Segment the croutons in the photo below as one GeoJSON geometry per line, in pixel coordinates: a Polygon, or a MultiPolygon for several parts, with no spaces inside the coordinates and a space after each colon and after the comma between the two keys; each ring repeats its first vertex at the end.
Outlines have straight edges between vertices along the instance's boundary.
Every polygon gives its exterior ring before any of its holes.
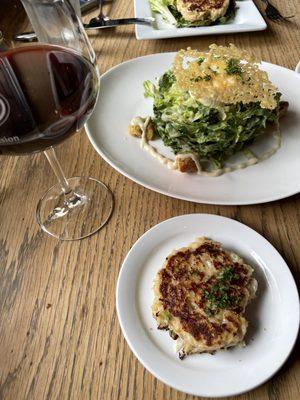
{"type": "MultiPolygon", "coordinates": [[[[142,134],[142,129],[137,125],[129,125],[128,129],[128,133],[132,136],[141,138],[142,134]]],[[[148,140],[152,140],[154,137],[155,133],[155,129],[152,121],[150,121],[147,126],[146,129],[146,139],[148,140]]]]}
{"type": "Polygon", "coordinates": [[[178,168],[178,169],[180,172],[193,173],[197,172],[198,170],[197,166],[195,162],[192,157],[183,157],[179,155],[176,156],[176,161],[178,168]]]}

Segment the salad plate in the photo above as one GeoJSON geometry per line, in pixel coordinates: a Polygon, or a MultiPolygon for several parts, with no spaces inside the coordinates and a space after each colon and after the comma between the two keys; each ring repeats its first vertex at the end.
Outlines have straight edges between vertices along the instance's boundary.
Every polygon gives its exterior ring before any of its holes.
{"type": "Polygon", "coordinates": [[[135,355],[148,371],[163,382],[176,389],[197,396],[217,397],[232,396],[251,390],[269,379],[285,362],[295,343],[299,327],[299,299],[296,286],[290,270],[278,252],[266,239],[250,228],[236,221],[221,216],[206,214],[190,214],[169,219],[155,226],[143,235],[131,249],[124,261],[118,279],[116,297],[117,312],[122,331],[128,344],[135,355]],[[188,356],[183,360],[179,359],[173,347],[173,341],[165,331],[158,330],[156,322],[152,316],[151,307],[154,298],[152,287],[156,274],[163,264],[167,255],[174,250],[182,247],[195,240],[197,236],[204,236],[221,243],[227,249],[236,252],[254,268],[254,276],[258,282],[256,297],[248,307],[246,317],[249,322],[245,347],[237,347],[224,351],[219,351],[214,354],[199,354],[188,356]]]}
{"type": "MultiPolygon", "coordinates": [[[[147,80],[153,81],[171,67],[176,53],[163,53],[137,58],[116,66],[101,77],[101,91],[96,107],[87,125],[87,134],[92,144],[99,154],[112,166],[118,171],[130,179],[148,188],[169,196],[185,200],[201,203],[231,205],[254,204],[277,200],[298,193],[300,189],[300,135],[300,104],[298,99],[300,84],[300,76],[295,72],[279,66],[267,63],[262,63],[262,68],[268,72],[270,80],[275,84],[283,95],[281,99],[289,101],[290,105],[288,113],[280,122],[282,141],[281,148],[270,158],[250,167],[225,174],[218,177],[205,177],[194,174],[185,174],[168,169],[140,147],[139,140],[128,135],[128,125],[133,117],[152,115],[152,100],[144,98],[143,82],[147,80]]],[[[165,147],[161,140],[155,140],[155,147],[165,152],[165,147]]]]}
{"type": "Polygon", "coordinates": [[[193,27],[178,28],[164,21],[161,15],[151,11],[149,0],[134,0],[135,17],[155,17],[155,23],[151,26],[136,25],[136,37],[138,40],[149,39],[159,39],[176,37],[195,36],[221,34],[227,34],[240,32],[257,31],[266,29],[267,25],[257,8],[252,0],[244,0],[236,2],[237,8],[235,16],[225,24],[220,24],[207,26],[193,27]]]}

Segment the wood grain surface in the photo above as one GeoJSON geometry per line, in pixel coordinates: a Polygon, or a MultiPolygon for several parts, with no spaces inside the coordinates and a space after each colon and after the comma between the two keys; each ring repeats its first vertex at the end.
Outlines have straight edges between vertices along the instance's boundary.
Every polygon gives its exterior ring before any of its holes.
{"type": "MultiPolygon", "coordinates": [[[[83,131],[56,149],[67,176],[87,175],[103,180],[115,193],[115,209],[109,225],[91,238],[76,242],[60,242],[41,233],[34,217],[36,205],[41,195],[56,181],[43,155],[20,157],[1,157],[0,163],[0,399],[11,400],[74,399],[127,400],[191,400],[197,398],[176,391],[165,385],[148,373],[132,354],[121,333],[115,309],[115,289],[120,266],[125,256],[136,240],[147,230],[159,222],[177,215],[202,212],[224,215],[245,223],[266,237],[279,251],[288,263],[296,280],[300,280],[300,239],[299,194],[284,200],[261,205],[234,207],[195,204],[170,198],[150,191],[121,176],[100,158],[89,143],[83,131]]],[[[178,50],[187,46],[206,48],[210,43],[225,44],[232,42],[271,62],[293,69],[300,59],[300,35],[299,0],[273,1],[286,14],[296,14],[295,18],[284,24],[268,23],[268,29],[263,32],[163,40],[159,41],[136,41],[133,27],[126,27],[89,34],[96,52],[101,73],[125,60],[146,54],[178,50]]],[[[268,382],[254,391],[231,399],[256,400],[300,400],[300,346],[298,341],[296,347],[283,368],[268,382]]],[[[11,34],[30,28],[22,7],[17,0],[0,0],[0,27],[11,47],[11,34]]],[[[133,6],[131,0],[114,0],[105,6],[105,11],[114,17],[133,16],[133,6]]],[[[263,6],[261,0],[256,0],[259,8],[263,6]]]]}

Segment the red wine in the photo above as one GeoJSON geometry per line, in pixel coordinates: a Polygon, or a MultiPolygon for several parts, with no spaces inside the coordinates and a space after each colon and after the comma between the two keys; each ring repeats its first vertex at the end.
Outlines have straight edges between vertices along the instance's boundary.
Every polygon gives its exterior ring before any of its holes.
{"type": "Polygon", "coordinates": [[[0,54],[0,154],[21,154],[42,151],[63,141],[81,128],[92,111],[97,98],[98,86],[98,80],[96,70],[90,62],[75,52],[58,46],[46,45],[35,45],[14,49],[0,54]]]}

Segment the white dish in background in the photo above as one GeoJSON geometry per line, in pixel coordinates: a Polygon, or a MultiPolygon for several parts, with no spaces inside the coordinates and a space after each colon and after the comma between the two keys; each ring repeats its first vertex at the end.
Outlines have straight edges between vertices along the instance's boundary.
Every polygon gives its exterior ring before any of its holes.
{"type": "MultiPolygon", "coordinates": [[[[152,101],[143,97],[143,82],[149,79],[153,81],[171,67],[175,53],[161,53],[137,58],[116,66],[101,77],[101,86],[100,95],[94,111],[87,124],[88,137],[96,150],[108,163],[125,176],[148,188],[172,197],[202,203],[230,205],[255,204],[277,200],[294,194],[300,191],[300,105],[299,97],[300,85],[300,76],[295,72],[273,64],[263,63],[262,68],[268,72],[271,81],[278,86],[279,90],[283,95],[283,99],[289,101],[290,105],[288,114],[280,121],[282,136],[282,146],[271,158],[256,165],[217,177],[204,177],[194,174],[186,174],[170,170],[161,164],[147,152],[140,147],[140,139],[132,137],[128,134],[128,126],[132,117],[152,115],[152,101]]],[[[155,140],[154,145],[162,152],[168,155],[167,149],[160,140],[155,140]]]]}
{"type": "Polygon", "coordinates": [[[299,62],[296,67],[295,71],[298,73],[300,73],[300,62],[299,62]]]}
{"type": "Polygon", "coordinates": [[[294,280],[285,262],[273,246],[254,230],[236,221],[220,216],[205,214],[192,214],[173,218],[158,224],[143,235],[130,250],[122,266],[118,280],[116,298],[118,316],[122,331],[132,351],[139,360],[154,376],[175,389],[198,396],[216,397],[231,396],[251,390],[269,379],[285,362],[295,343],[299,327],[299,298],[294,280]],[[247,346],[218,352],[214,355],[204,354],[192,355],[181,361],[174,350],[174,343],[167,332],[157,330],[156,323],[151,314],[151,307],[153,300],[152,284],[156,274],[163,264],[167,255],[173,250],[187,245],[197,237],[202,235],[221,242],[224,248],[232,250],[240,255],[254,267],[254,276],[258,281],[257,297],[251,302],[246,311],[246,318],[250,321],[246,338],[247,346]]]}
{"type": "Polygon", "coordinates": [[[152,12],[148,0],[134,0],[135,17],[155,17],[155,24],[152,26],[136,25],[136,37],[138,40],[147,39],[159,39],[176,37],[221,34],[228,34],[232,33],[263,30],[267,27],[266,23],[252,0],[244,0],[236,2],[238,8],[235,16],[232,21],[222,25],[217,25],[189,28],[177,28],[165,22],[160,15],[152,12]]]}

